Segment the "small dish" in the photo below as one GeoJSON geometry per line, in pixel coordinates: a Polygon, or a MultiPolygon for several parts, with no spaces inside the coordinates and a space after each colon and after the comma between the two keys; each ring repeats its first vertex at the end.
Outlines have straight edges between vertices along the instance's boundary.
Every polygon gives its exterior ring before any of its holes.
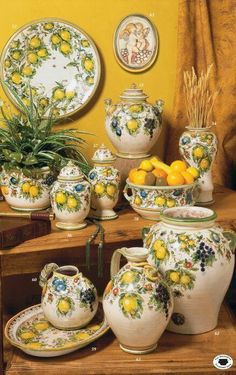
{"type": "Polygon", "coordinates": [[[32,306],[18,313],[7,322],[5,329],[5,336],[10,343],[21,350],[30,355],[38,357],[54,357],[64,355],[72,352],[78,349],[82,348],[91,343],[106,333],[109,328],[108,324],[105,320],[101,303],[99,303],[99,307],[96,315],[92,321],[86,327],[76,330],[60,330],[52,326],[47,320],[44,315],[40,304],[32,306]]]}

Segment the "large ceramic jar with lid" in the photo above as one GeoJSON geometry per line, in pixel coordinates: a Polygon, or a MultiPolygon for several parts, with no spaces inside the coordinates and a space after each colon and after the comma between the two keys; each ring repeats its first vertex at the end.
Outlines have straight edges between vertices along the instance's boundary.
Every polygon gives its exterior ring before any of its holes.
{"type": "Polygon", "coordinates": [[[173,291],[174,299],[174,311],[167,329],[173,332],[187,334],[200,334],[211,330],[215,328],[217,324],[220,307],[230,283],[233,273],[235,258],[234,253],[236,241],[236,236],[234,232],[223,230],[220,226],[215,223],[216,216],[215,212],[207,208],[186,206],[166,209],[160,214],[161,218],[161,222],[152,226],[144,241],[144,245],[149,249],[150,254],[148,259],[149,263],[159,268],[165,276],[167,282],[173,291]]]}
{"type": "Polygon", "coordinates": [[[85,178],[84,174],[81,172],[80,168],[71,161],[69,161],[67,165],[61,170],[57,179],[54,183],[50,194],[51,200],[51,205],[57,220],[56,226],[61,229],[70,230],[82,229],[87,225],[84,220],[87,216],[90,210],[91,188],[89,182],[85,178]]]}
{"type": "Polygon", "coordinates": [[[120,96],[121,100],[118,104],[112,104],[112,99],[106,99],[105,102],[106,117],[105,124],[107,133],[112,143],[118,151],[117,155],[124,158],[144,158],[149,156],[149,151],[156,142],[161,131],[162,117],[161,118],[163,104],[163,100],[159,100],[153,105],[147,102],[148,96],[134,84],[130,88],[125,90],[120,96]]]}
{"type": "Polygon", "coordinates": [[[91,210],[90,215],[94,218],[101,220],[109,220],[117,218],[118,216],[113,209],[117,203],[118,199],[119,189],[120,175],[118,170],[112,166],[117,157],[112,154],[110,150],[103,145],[96,150],[93,156],[92,160],[94,163],[94,168],[90,172],[88,176],[90,182],[92,187],[91,210]]]}
{"type": "Polygon", "coordinates": [[[144,248],[123,248],[115,251],[112,257],[111,264],[111,280],[106,287],[103,298],[103,306],[106,318],[111,328],[118,339],[121,348],[125,351],[134,354],[143,354],[155,350],[159,339],[168,324],[173,308],[173,300],[171,292],[162,275],[156,268],[147,264],[148,250],[144,248]],[[127,259],[128,263],[120,269],[120,262],[121,254],[127,259]]]}
{"type": "Polygon", "coordinates": [[[50,263],[45,265],[40,275],[40,280],[39,284],[43,288],[41,304],[45,316],[51,324],[60,329],[78,329],[88,324],[95,315],[98,307],[98,298],[96,289],[90,281],[79,272],[78,268],[72,265],[68,265],[60,267],[54,263],[50,263]]]}

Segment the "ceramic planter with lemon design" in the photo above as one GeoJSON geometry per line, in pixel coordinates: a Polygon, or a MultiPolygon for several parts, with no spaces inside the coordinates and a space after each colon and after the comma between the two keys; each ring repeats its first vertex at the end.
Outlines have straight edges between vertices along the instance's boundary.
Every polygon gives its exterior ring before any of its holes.
{"type": "MultiPolygon", "coordinates": [[[[20,29],[10,38],[3,51],[1,61],[1,77],[9,86],[13,87],[26,106],[30,106],[30,96],[28,90],[29,82],[32,88],[32,93],[39,112],[42,111],[48,115],[52,106],[55,107],[54,114],[59,117],[64,117],[70,115],[81,108],[91,99],[95,92],[100,79],[100,60],[96,47],[90,37],[82,30],[77,26],[66,21],[54,18],[47,18],[38,20],[24,26],[20,29]]],[[[9,90],[5,86],[6,92],[16,105],[19,105],[16,99],[9,90]]]]}
{"type": "Polygon", "coordinates": [[[155,350],[158,341],[160,337],[167,325],[173,310],[173,299],[169,288],[165,282],[160,272],[154,267],[150,266],[147,262],[148,250],[144,248],[124,248],[115,251],[112,258],[111,265],[111,280],[106,287],[103,298],[103,306],[106,318],[111,328],[118,339],[120,346],[123,350],[133,354],[143,354],[155,350]],[[119,270],[121,254],[129,261],[126,265],[119,270]]]}
{"type": "Polygon", "coordinates": [[[55,178],[52,176],[48,167],[44,167],[32,173],[31,172],[31,177],[27,177],[20,169],[8,170],[3,168],[0,174],[1,188],[3,194],[6,201],[10,207],[16,210],[23,211],[27,211],[42,210],[50,206],[50,192],[51,186],[55,178]]]}
{"type": "Polygon", "coordinates": [[[159,136],[161,129],[162,120],[161,113],[162,115],[163,100],[158,100],[153,106],[145,100],[149,97],[141,90],[137,88],[134,83],[130,88],[125,90],[120,97],[122,101],[117,104],[112,104],[111,99],[106,99],[105,103],[106,117],[106,131],[112,143],[118,151],[117,155],[123,158],[143,158],[149,156],[149,152],[151,148],[156,142],[159,136]]]}
{"type": "Polygon", "coordinates": [[[145,219],[154,220],[158,220],[160,216],[160,213],[163,209],[168,208],[187,205],[191,206],[195,204],[199,193],[198,181],[191,184],[172,186],[157,186],[137,185],[130,182],[128,178],[124,190],[124,195],[134,210],[145,219]]]}
{"type": "Polygon", "coordinates": [[[180,138],[179,143],[179,147],[180,153],[190,166],[196,167],[199,171],[200,175],[199,179],[200,189],[200,194],[198,199],[198,203],[205,205],[213,203],[213,199],[212,192],[213,194],[212,169],[212,164],[215,158],[217,150],[217,140],[216,135],[207,128],[192,129],[187,127],[185,131],[180,138]]]}
{"type": "Polygon", "coordinates": [[[173,291],[174,299],[174,311],[168,329],[176,333],[194,334],[206,332],[215,328],[217,324],[219,310],[224,297],[228,288],[233,273],[234,265],[234,253],[236,242],[236,234],[230,231],[224,230],[215,223],[216,215],[212,210],[206,208],[185,206],[167,209],[161,213],[161,222],[151,227],[144,240],[144,246],[149,249],[149,256],[148,260],[150,264],[157,267],[165,276],[166,281],[173,291]]]}
{"type": "Polygon", "coordinates": [[[51,205],[57,220],[56,226],[61,229],[70,230],[82,229],[87,225],[84,220],[87,216],[89,212],[90,206],[91,188],[89,182],[85,178],[80,169],[71,160],[61,171],[56,182],[55,180],[50,194],[51,200],[51,205]]]}
{"type": "Polygon", "coordinates": [[[101,220],[111,220],[119,217],[113,209],[116,205],[118,200],[119,191],[120,175],[119,171],[112,165],[116,158],[112,155],[111,151],[103,145],[97,149],[92,159],[94,163],[94,168],[90,172],[88,176],[89,181],[92,187],[91,208],[90,215],[94,218],[101,220]]]}
{"type": "Polygon", "coordinates": [[[43,289],[42,296],[42,300],[41,304],[46,318],[51,324],[60,329],[75,329],[83,327],[89,323],[95,315],[97,310],[98,304],[97,292],[96,289],[91,282],[80,273],[76,267],[72,266],[66,266],[60,267],[53,263],[46,265],[42,271],[40,277],[40,285],[43,289]],[[52,278],[48,279],[51,272],[53,272],[52,278]]]}

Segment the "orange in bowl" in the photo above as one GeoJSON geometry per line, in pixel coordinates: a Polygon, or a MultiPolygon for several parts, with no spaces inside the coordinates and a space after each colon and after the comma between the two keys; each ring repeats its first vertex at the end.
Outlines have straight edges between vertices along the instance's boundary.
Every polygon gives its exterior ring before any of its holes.
{"type": "Polygon", "coordinates": [[[185,183],[185,182],[184,178],[180,172],[174,171],[170,173],[169,173],[167,177],[167,181],[168,185],[173,186],[180,185],[184,185],[185,183]]]}
{"type": "Polygon", "coordinates": [[[152,172],[155,176],[156,177],[165,177],[163,178],[167,177],[167,174],[163,169],[159,168],[155,168],[152,172]]]}
{"type": "Polygon", "coordinates": [[[186,165],[185,161],[179,160],[177,160],[173,162],[172,163],[170,166],[170,167],[173,171],[180,172],[186,171],[187,167],[187,163],[186,165]]]}

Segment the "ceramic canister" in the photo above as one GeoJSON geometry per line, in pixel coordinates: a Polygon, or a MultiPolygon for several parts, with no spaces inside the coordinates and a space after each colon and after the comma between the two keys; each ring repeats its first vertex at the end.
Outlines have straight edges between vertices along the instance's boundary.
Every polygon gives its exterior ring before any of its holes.
{"type": "Polygon", "coordinates": [[[61,170],[57,180],[54,183],[50,194],[51,200],[51,205],[57,220],[56,226],[61,229],[68,230],[74,230],[83,228],[88,224],[83,220],[87,217],[90,208],[91,188],[90,184],[85,178],[79,167],[70,160],[67,165],[61,170]]]}
{"type": "Polygon", "coordinates": [[[160,272],[154,267],[150,266],[147,262],[148,250],[144,248],[125,248],[116,250],[112,256],[111,267],[111,280],[106,287],[103,298],[103,306],[106,318],[110,326],[117,338],[122,349],[127,352],[134,354],[143,354],[155,350],[159,339],[167,325],[173,310],[173,300],[171,292],[164,280],[160,272]],[[128,263],[119,270],[121,254],[127,259],[128,263]]]}
{"type": "Polygon", "coordinates": [[[90,172],[88,176],[89,181],[92,187],[91,209],[90,214],[91,217],[101,220],[110,220],[119,217],[113,209],[116,205],[118,200],[120,177],[120,174],[118,170],[112,166],[116,158],[109,149],[103,145],[98,148],[94,154],[92,159],[94,163],[94,168],[90,172]]]}
{"type": "Polygon", "coordinates": [[[39,284],[43,288],[41,304],[45,316],[52,325],[60,329],[78,329],[88,324],[92,319],[96,313],[98,306],[98,299],[96,289],[90,280],[89,280],[80,273],[77,267],[69,265],[60,267],[56,263],[51,263],[45,265],[40,275],[40,280],[39,284]]]}
{"type": "Polygon", "coordinates": [[[130,88],[125,90],[120,96],[121,100],[118,104],[112,104],[111,99],[106,99],[105,102],[106,117],[105,124],[107,133],[114,147],[118,150],[117,155],[123,158],[144,158],[150,156],[149,151],[156,142],[161,131],[162,117],[161,118],[163,104],[163,100],[159,100],[153,105],[147,102],[148,96],[134,84],[130,88]]]}
{"type": "Polygon", "coordinates": [[[158,267],[165,276],[167,282],[171,288],[174,296],[174,310],[170,322],[168,326],[168,330],[178,333],[189,334],[200,334],[216,328],[220,307],[230,283],[234,267],[235,258],[234,253],[236,241],[236,236],[234,232],[223,230],[220,226],[215,223],[216,216],[215,212],[207,208],[197,207],[188,207],[186,206],[166,209],[160,214],[161,222],[152,226],[145,238],[144,244],[149,250],[149,263],[158,267]]]}

